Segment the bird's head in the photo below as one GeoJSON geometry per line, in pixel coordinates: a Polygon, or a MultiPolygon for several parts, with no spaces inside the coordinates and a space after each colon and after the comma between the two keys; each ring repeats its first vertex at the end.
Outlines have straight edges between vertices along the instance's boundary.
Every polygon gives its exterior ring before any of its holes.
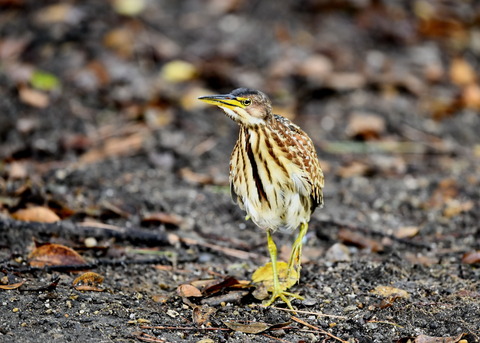
{"type": "Polygon", "coordinates": [[[272,116],[272,109],[270,99],[261,91],[245,88],[240,88],[233,91],[230,94],[220,95],[205,96],[198,98],[203,101],[218,106],[225,112],[227,116],[241,125],[248,127],[259,125],[265,125],[272,116]]]}

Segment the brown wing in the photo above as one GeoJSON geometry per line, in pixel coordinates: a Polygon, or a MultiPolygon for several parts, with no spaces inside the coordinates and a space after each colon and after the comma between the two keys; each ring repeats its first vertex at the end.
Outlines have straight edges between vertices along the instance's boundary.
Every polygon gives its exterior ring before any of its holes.
{"type": "Polygon", "coordinates": [[[324,177],[313,142],[307,134],[299,127],[286,118],[278,115],[273,115],[279,124],[287,128],[288,134],[283,135],[289,146],[295,146],[295,153],[291,155],[291,160],[303,169],[306,173],[308,177],[308,182],[311,186],[311,211],[313,212],[316,207],[323,207],[323,197],[324,177]]]}

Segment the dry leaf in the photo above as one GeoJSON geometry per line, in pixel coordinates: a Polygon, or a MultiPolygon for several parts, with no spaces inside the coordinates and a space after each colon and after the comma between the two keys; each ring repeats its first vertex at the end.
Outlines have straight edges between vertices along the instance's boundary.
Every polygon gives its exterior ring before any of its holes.
{"type": "Polygon", "coordinates": [[[215,308],[211,307],[207,305],[202,305],[204,306],[198,306],[193,309],[192,318],[195,324],[198,326],[204,325],[210,318],[212,314],[216,312],[215,308]]]}
{"type": "Polygon", "coordinates": [[[104,289],[99,288],[99,285],[104,282],[104,277],[94,272],[86,272],[79,276],[72,282],[72,286],[77,290],[82,291],[104,291],[104,289]]]}
{"type": "Polygon", "coordinates": [[[62,23],[75,24],[79,22],[83,16],[83,13],[79,9],[74,7],[72,4],[64,3],[60,3],[45,7],[38,11],[36,15],[36,19],[39,23],[46,24],[62,23]]]}
{"type": "Polygon", "coordinates": [[[11,290],[16,289],[23,285],[25,282],[26,281],[22,281],[17,283],[5,285],[0,285],[0,289],[7,290],[11,290]]]}
{"type": "Polygon", "coordinates": [[[461,202],[455,199],[451,199],[446,202],[446,206],[444,210],[443,211],[443,215],[447,218],[451,218],[460,214],[464,212],[467,212],[471,210],[474,206],[474,205],[473,201],[469,201],[461,202]]]}
{"type": "Polygon", "coordinates": [[[370,170],[370,166],[364,163],[356,161],[353,161],[348,165],[340,167],[337,172],[338,175],[343,178],[347,178],[366,175],[370,170]]]}
{"type": "Polygon", "coordinates": [[[462,263],[469,264],[479,264],[480,262],[480,250],[476,250],[478,251],[473,251],[465,253],[462,257],[462,263]]]}
{"type": "Polygon", "coordinates": [[[414,226],[411,226],[407,227],[402,227],[395,231],[394,236],[397,238],[410,238],[416,236],[420,230],[419,227],[414,226]]]}
{"type": "MultiPolygon", "coordinates": [[[[263,266],[259,267],[252,275],[252,283],[262,284],[269,292],[273,292],[273,276],[272,263],[268,262],[263,266]]],[[[280,284],[281,288],[285,290],[295,285],[298,280],[299,276],[295,269],[288,275],[288,263],[281,261],[277,263],[277,267],[280,284]],[[287,275],[291,276],[287,280],[287,275]]]]}
{"type": "Polygon", "coordinates": [[[390,286],[384,286],[380,285],[375,288],[375,289],[371,291],[374,295],[375,294],[379,295],[383,297],[391,297],[393,296],[406,299],[410,297],[409,293],[407,291],[397,288],[390,286]]]}
{"type": "Polygon", "coordinates": [[[161,76],[165,81],[173,83],[178,83],[188,81],[196,77],[197,73],[196,69],[194,65],[185,61],[179,60],[173,60],[173,61],[166,63],[163,67],[161,71],[161,76]]]}
{"type": "Polygon", "coordinates": [[[59,244],[47,243],[36,248],[29,256],[29,260],[30,266],[34,267],[41,268],[45,266],[60,265],[73,266],[79,265],[83,265],[87,263],[77,252],[70,248],[59,244]]]}
{"type": "Polygon", "coordinates": [[[11,179],[25,179],[28,175],[28,171],[25,163],[18,162],[14,161],[8,165],[8,177],[11,179]]]}
{"type": "Polygon", "coordinates": [[[341,229],[338,233],[338,239],[344,243],[357,246],[363,249],[368,249],[373,252],[383,251],[383,247],[382,244],[372,239],[366,237],[359,233],[349,230],[345,229],[341,229]]]}
{"type": "Polygon", "coordinates": [[[220,281],[212,284],[209,284],[207,288],[206,286],[202,293],[206,295],[210,295],[224,290],[227,288],[238,285],[241,285],[239,281],[231,276],[227,276],[227,277],[220,281]]]}
{"type": "Polygon", "coordinates": [[[135,16],[141,13],[145,10],[146,6],[146,1],[144,0],[114,0],[113,3],[113,7],[117,13],[128,16],[135,16]]]}
{"type": "Polygon", "coordinates": [[[269,329],[271,326],[270,324],[260,322],[256,322],[248,324],[246,324],[230,321],[224,321],[223,323],[232,330],[250,334],[257,334],[265,331],[269,329]]]}
{"type": "Polygon", "coordinates": [[[135,44],[135,37],[133,33],[129,28],[124,27],[120,27],[111,30],[103,36],[103,42],[105,46],[115,51],[119,55],[126,58],[132,56],[135,44]]]}
{"type": "Polygon", "coordinates": [[[51,223],[55,222],[60,221],[60,219],[57,214],[50,209],[49,208],[37,206],[38,207],[33,207],[16,211],[16,212],[11,215],[14,219],[22,221],[35,222],[51,223]]]}
{"type": "Polygon", "coordinates": [[[182,297],[187,297],[185,298],[194,297],[202,297],[202,294],[199,289],[191,285],[187,284],[183,284],[177,287],[177,294],[182,297]]]}
{"type": "Polygon", "coordinates": [[[478,84],[474,83],[475,84],[470,84],[466,86],[463,90],[462,95],[462,100],[464,105],[468,108],[475,110],[480,110],[480,87],[478,84]]]}
{"type": "Polygon", "coordinates": [[[95,163],[111,157],[115,157],[129,155],[133,154],[140,150],[146,137],[144,133],[139,132],[130,135],[126,137],[116,137],[110,138],[105,141],[104,145],[98,148],[91,149],[80,157],[80,164],[86,164],[95,163]]]}
{"type": "Polygon", "coordinates": [[[44,108],[48,106],[49,104],[49,96],[43,92],[31,88],[25,87],[21,87],[19,90],[19,94],[20,100],[24,103],[34,107],[40,108],[44,108]]]}
{"type": "Polygon", "coordinates": [[[355,112],[350,116],[348,124],[346,129],[346,133],[351,137],[358,138],[365,140],[378,139],[385,131],[386,126],[385,119],[377,115],[367,113],[355,112]]]}
{"type": "Polygon", "coordinates": [[[200,184],[204,185],[213,183],[213,177],[207,174],[205,174],[197,173],[186,167],[180,169],[180,174],[183,179],[188,182],[194,184],[200,184]]]}
{"type": "Polygon", "coordinates": [[[455,337],[434,337],[430,336],[422,335],[417,336],[413,342],[416,343],[455,343],[459,342],[463,335],[463,333],[455,337]]]}
{"type": "Polygon", "coordinates": [[[320,82],[324,82],[327,77],[332,73],[333,69],[333,64],[330,58],[320,54],[316,54],[311,56],[304,61],[299,65],[297,70],[298,74],[302,75],[310,80],[314,80],[320,82]]]}
{"type": "Polygon", "coordinates": [[[456,58],[452,60],[450,67],[450,78],[453,83],[460,86],[464,86],[475,82],[477,75],[477,73],[471,65],[465,59],[461,58],[456,58]]]}

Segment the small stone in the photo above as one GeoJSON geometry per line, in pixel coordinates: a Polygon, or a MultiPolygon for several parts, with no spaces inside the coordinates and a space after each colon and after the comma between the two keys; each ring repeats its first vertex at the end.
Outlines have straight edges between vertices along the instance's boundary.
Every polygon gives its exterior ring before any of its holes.
{"type": "Polygon", "coordinates": [[[325,254],[326,259],[330,262],[347,262],[351,261],[350,251],[349,251],[348,247],[341,243],[336,243],[330,247],[326,252],[326,256],[325,254]]]}

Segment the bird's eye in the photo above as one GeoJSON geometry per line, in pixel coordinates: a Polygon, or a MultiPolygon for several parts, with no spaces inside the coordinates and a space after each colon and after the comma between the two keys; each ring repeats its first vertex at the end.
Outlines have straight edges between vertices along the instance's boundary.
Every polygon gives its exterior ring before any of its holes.
{"type": "Polygon", "coordinates": [[[245,106],[249,106],[252,102],[250,99],[246,99],[242,101],[242,104],[245,106]]]}

